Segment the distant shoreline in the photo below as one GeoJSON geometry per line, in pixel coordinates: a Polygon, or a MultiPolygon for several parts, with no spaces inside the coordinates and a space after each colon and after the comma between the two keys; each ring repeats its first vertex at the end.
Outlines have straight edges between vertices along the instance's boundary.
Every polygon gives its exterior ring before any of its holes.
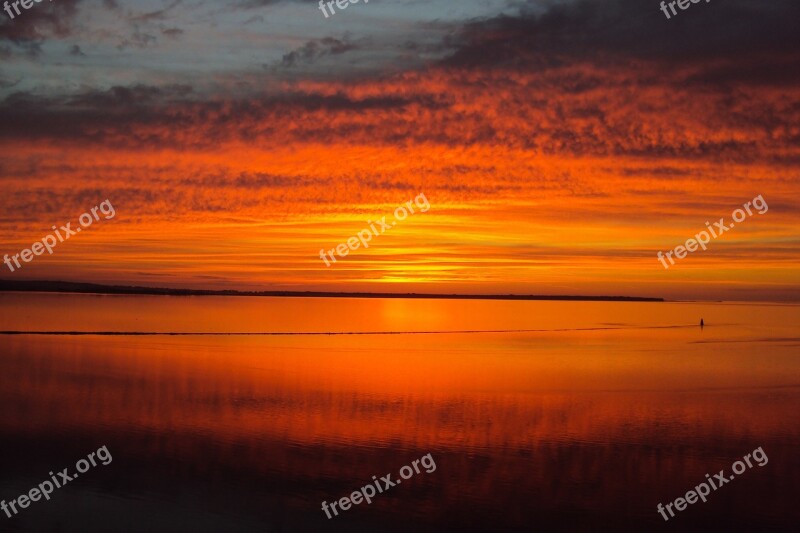
{"type": "Polygon", "coordinates": [[[195,296],[242,296],[287,297],[342,298],[387,298],[432,299],[481,300],[562,301],[609,301],[632,302],[664,302],[663,298],[619,296],[546,295],[517,295],[513,294],[481,295],[456,294],[404,293],[333,292],[309,291],[250,291],[175,289],[132,286],[112,286],[97,284],[54,281],[22,281],[0,280],[0,291],[19,292],[45,292],[89,294],[195,296]]]}

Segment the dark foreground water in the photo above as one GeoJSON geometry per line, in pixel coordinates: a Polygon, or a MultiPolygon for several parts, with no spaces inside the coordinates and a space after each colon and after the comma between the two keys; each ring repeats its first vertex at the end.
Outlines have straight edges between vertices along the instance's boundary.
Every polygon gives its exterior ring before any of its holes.
{"type": "Polygon", "coordinates": [[[404,532],[409,531],[798,531],[800,512],[800,307],[768,305],[170,297],[0,294],[0,331],[94,332],[90,335],[0,334],[0,498],[9,503],[65,469],[74,476],[77,462],[95,451],[96,467],[84,462],[77,478],[9,517],[0,510],[1,531],[310,531],[404,532]],[[400,468],[429,453],[434,463],[383,493],[328,520],[321,508],[388,474],[398,481],[400,468]],[[730,478],[732,464],[759,447],[764,452],[743,473],[666,522],[657,511],[721,470],[730,478]],[[385,332],[367,335],[308,335],[308,333],[385,332]],[[221,334],[215,335],[150,335],[157,332],[221,334]],[[227,335],[272,332],[292,335],[227,335]]]}

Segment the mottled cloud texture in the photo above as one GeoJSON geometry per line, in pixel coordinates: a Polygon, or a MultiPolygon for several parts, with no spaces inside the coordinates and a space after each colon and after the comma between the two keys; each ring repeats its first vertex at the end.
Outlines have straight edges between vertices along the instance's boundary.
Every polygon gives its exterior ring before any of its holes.
{"type": "Polygon", "coordinates": [[[1,253],[13,253],[108,197],[118,216],[7,278],[54,279],[208,288],[653,295],[671,298],[799,299],[800,47],[795,34],[800,5],[789,0],[710,2],[666,20],[655,1],[517,2],[370,2],[326,20],[312,2],[270,1],[189,2],[60,2],[59,7],[38,3],[34,17],[0,23],[0,151],[1,253]],[[426,215],[407,219],[372,248],[351,253],[336,269],[326,269],[318,255],[422,191],[433,205],[426,215]],[[666,272],[655,253],[669,250],[760,193],[770,205],[769,213],[752,219],[666,272]]]}

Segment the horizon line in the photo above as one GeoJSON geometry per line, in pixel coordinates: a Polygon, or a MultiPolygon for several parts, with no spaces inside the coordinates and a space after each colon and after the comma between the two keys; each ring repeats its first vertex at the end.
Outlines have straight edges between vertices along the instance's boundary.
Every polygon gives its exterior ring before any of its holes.
{"type": "Polygon", "coordinates": [[[510,300],[598,301],[665,302],[664,298],[610,295],[593,296],[589,295],[544,295],[522,294],[503,294],[409,293],[339,291],[278,291],[274,290],[252,291],[201,289],[183,289],[156,287],[146,287],[134,285],[107,285],[91,283],[42,280],[0,280],[0,291],[19,292],[45,292],[95,294],[167,295],[174,296],[186,296],[299,297],[342,298],[352,297],[359,298],[398,298],[443,299],[510,300]]]}

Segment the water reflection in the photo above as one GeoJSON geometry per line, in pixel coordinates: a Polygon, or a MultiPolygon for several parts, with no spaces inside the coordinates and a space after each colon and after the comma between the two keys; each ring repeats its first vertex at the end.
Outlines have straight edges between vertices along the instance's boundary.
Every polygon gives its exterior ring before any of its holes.
{"type": "MultiPolygon", "coordinates": [[[[682,530],[787,530],[800,520],[792,498],[798,494],[800,467],[796,452],[800,439],[800,369],[792,327],[740,326],[753,311],[730,306],[719,312],[733,325],[700,328],[638,329],[470,335],[331,337],[105,337],[1,336],[0,377],[0,447],[3,471],[0,495],[8,501],[39,483],[48,471],[65,467],[105,444],[115,461],[66,487],[52,501],[0,523],[13,530],[118,531],[164,530],[195,531],[409,531],[531,531],[641,531],[663,526],[655,504],[672,500],[760,445],[771,459],[767,466],[752,470],[666,525],[682,530]],[[329,521],[319,504],[345,496],[376,477],[389,473],[429,452],[439,467],[329,521]],[[773,339],[766,342],[720,342],[748,338],[773,339]]],[[[640,308],[636,325],[663,325],[673,310],[647,316],[640,308]]],[[[626,324],[635,313],[607,304],[603,317],[615,314],[626,324]]],[[[194,299],[183,300],[183,317],[206,313],[194,299]]],[[[84,325],[118,327],[111,312],[84,325]]],[[[546,302],[525,302],[534,316],[546,314],[546,302]]],[[[129,324],[142,309],[128,303],[129,324]]],[[[37,325],[35,319],[16,319],[14,326],[37,325]]],[[[14,314],[1,299],[4,319],[14,314]]],[[[322,316],[326,310],[312,309],[306,316],[322,316]]],[[[388,327],[376,321],[366,326],[388,327]]]]}

